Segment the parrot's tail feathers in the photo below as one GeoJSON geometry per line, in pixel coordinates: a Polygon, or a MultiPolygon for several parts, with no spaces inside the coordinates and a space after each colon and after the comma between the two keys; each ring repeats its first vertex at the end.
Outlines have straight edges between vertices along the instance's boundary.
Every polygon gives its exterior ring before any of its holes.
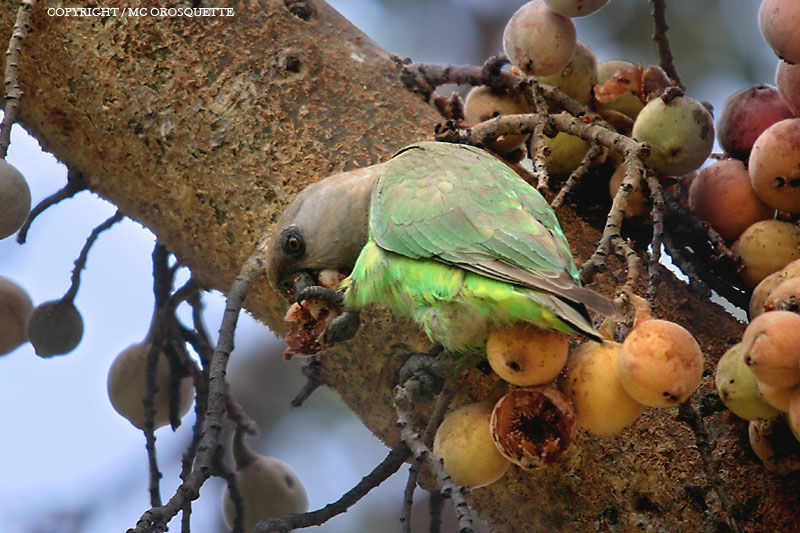
{"type": "Polygon", "coordinates": [[[576,286],[570,290],[569,299],[581,303],[588,309],[600,315],[605,318],[620,318],[622,314],[618,306],[614,301],[595,291],[585,287],[576,286]]]}
{"type": "Polygon", "coordinates": [[[496,259],[488,259],[481,256],[472,256],[472,263],[457,263],[457,266],[491,278],[543,291],[563,300],[567,300],[577,306],[584,306],[590,310],[604,317],[617,318],[621,317],[621,313],[616,303],[612,300],[588,288],[578,285],[573,277],[566,271],[533,272],[496,259]]]}
{"type": "Polygon", "coordinates": [[[551,305],[549,307],[560,319],[574,330],[592,340],[603,343],[603,339],[600,333],[593,326],[587,312],[585,307],[581,304],[576,304],[572,302],[563,300],[556,296],[550,295],[549,300],[551,305]]]}

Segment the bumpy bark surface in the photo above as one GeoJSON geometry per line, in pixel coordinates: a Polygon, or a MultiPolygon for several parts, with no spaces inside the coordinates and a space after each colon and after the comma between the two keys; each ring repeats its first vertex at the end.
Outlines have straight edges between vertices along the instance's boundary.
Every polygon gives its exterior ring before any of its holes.
{"type": "MultiPolygon", "coordinates": [[[[225,291],[261,233],[268,231],[288,201],[307,184],[333,172],[378,162],[409,142],[431,138],[436,112],[403,85],[399,69],[387,54],[320,0],[251,0],[231,3],[236,16],[191,19],[124,16],[123,10],[137,3],[107,1],[101,7],[120,7],[119,15],[105,18],[47,17],[48,2],[37,7],[20,65],[21,122],[47,150],[88,176],[91,189],[155,232],[208,287],[225,291]]],[[[598,440],[579,430],[575,444],[560,462],[533,475],[513,468],[497,483],[473,492],[469,499],[498,531],[691,531],[714,530],[726,516],[705,473],[693,432],[669,410],[650,410],[618,438],[598,440]]],[[[410,324],[399,323],[384,312],[376,312],[355,339],[322,355],[324,378],[377,436],[389,444],[397,440],[390,389],[406,353],[425,350],[428,344],[410,324]]],[[[777,478],[767,473],[748,450],[744,426],[723,413],[705,418],[724,485],[736,507],[737,519],[751,531],[776,531],[794,528],[800,490],[797,477],[777,478]]],[[[739,339],[743,327],[715,304],[691,295],[685,285],[667,273],[657,288],[655,315],[682,323],[696,335],[708,358],[703,390],[713,389],[713,366],[727,347],[739,339]]],[[[247,301],[248,310],[275,331],[282,332],[285,303],[262,282],[247,301]]],[[[600,233],[568,207],[558,212],[579,262],[590,255],[600,233]]],[[[464,375],[455,405],[502,394],[503,384],[472,369],[464,375]]],[[[17,3],[0,0],[0,42],[8,42],[17,3]]],[[[624,278],[615,259],[610,262],[611,272],[600,277],[594,287],[610,295],[624,278]]]]}

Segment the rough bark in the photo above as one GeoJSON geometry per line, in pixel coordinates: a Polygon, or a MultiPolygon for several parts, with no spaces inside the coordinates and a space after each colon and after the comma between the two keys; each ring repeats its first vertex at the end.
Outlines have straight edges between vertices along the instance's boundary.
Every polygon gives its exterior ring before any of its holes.
{"type": "MultiPolygon", "coordinates": [[[[66,18],[46,16],[47,3],[37,8],[20,63],[21,122],[49,152],[87,175],[92,190],[153,231],[210,288],[227,289],[261,232],[268,231],[285,204],[307,184],[335,171],[378,162],[406,143],[431,137],[437,117],[433,109],[403,86],[400,72],[390,56],[320,0],[252,0],[231,3],[236,16],[191,19],[146,17],[66,18]]],[[[726,517],[704,471],[693,433],[669,410],[650,410],[619,438],[599,440],[579,431],[576,444],[561,462],[532,476],[514,468],[499,482],[473,492],[469,499],[498,531],[573,530],[715,531],[726,517]]],[[[377,436],[389,444],[397,441],[390,387],[405,353],[427,349],[428,344],[410,324],[399,324],[385,312],[375,312],[354,340],[323,354],[323,377],[377,436]]],[[[706,419],[724,484],[748,530],[776,531],[794,528],[794,510],[800,501],[797,477],[777,478],[767,473],[748,450],[742,425],[719,413],[706,419]]],[[[684,324],[696,335],[708,357],[704,391],[713,388],[713,365],[726,347],[740,336],[743,327],[716,305],[692,295],[682,283],[666,273],[657,290],[655,314],[684,324]]],[[[558,212],[578,259],[588,258],[600,233],[569,207],[558,212]]],[[[274,331],[281,332],[284,303],[262,282],[247,301],[247,309],[274,331]]],[[[500,395],[502,384],[473,370],[465,375],[456,403],[500,395]]],[[[16,2],[0,0],[0,42],[9,39],[16,2]]],[[[595,287],[609,295],[621,282],[620,264],[612,260],[610,272],[600,277],[595,287]]],[[[108,1],[101,7],[137,7],[137,3],[108,1]]]]}

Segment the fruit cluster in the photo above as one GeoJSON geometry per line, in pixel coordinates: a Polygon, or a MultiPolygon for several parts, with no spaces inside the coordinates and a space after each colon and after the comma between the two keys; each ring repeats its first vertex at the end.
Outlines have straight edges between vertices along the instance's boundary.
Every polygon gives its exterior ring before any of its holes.
{"type": "MultiPolygon", "coordinates": [[[[674,322],[650,318],[647,306],[633,295],[639,305],[635,325],[622,343],[588,341],[571,349],[567,334],[542,330],[528,324],[517,324],[490,332],[487,342],[487,360],[496,374],[515,387],[493,405],[477,402],[450,412],[435,435],[434,448],[455,482],[468,487],[480,487],[500,478],[512,462],[527,471],[553,462],[568,448],[577,425],[599,437],[615,436],[637,419],[646,407],[671,407],[687,400],[700,384],[704,355],[691,333],[674,322]]],[[[649,144],[650,154],[646,164],[660,174],[680,176],[699,168],[710,155],[714,137],[713,118],[704,105],[684,95],[658,66],[647,68],[625,61],[609,61],[599,64],[589,47],[577,40],[572,17],[590,14],[606,2],[532,0],[520,8],[509,21],[504,32],[504,49],[516,72],[536,77],[540,83],[554,86],[574,100],[590,108],[619,131],[649,144]]],[[[472,125],[502,115],[531,113],[535,105],[518,94],[493,92],[489,86],[477,86],[468,95],[463,109],[466,121],[472,125]]],[[[561,132],[552,138],[543,138],[546,170],[553,175],[568,175],[580,165],[591,145],[581,138],[561,132]]],[[[497,138],[489,148],[499,153],[508,153],[527,141],[527,135],[508,134],[497,138]]],[[[646,216],[649,211],[641,194],[628,203],[627,217],[646,216]]],[[[625,166],[620,158],[609,189],[613,197],[625,174],[625,166]]]]}
{"type": "Polygon", "coordinates": [[[645,407],[671,407],[687,400],[700,384],[703,367],[703,355],[697,342],[687,330],[674,322],[652,318],[643,306],[634,327],[622,343],[587,341],[570,350],[569,338],[563,333],[543,330],[524,324],[491,331],[487,345],[488,361],[495,373],[515,387],[492,407],[485,403],[470,404],[450,413],[437,431],[433,451],[444,460],[445,467],[456,482],[468,487],[483,486],[501,477],[511,461],[527,471],[553,462],[568,448],[577,425],[600,437],[614,437],[639,417],[645,407]],[[548,384],[557,378],[556,388],[548,384]]]}
{"type": "Polygon", "coordinates": [[[721,358],[716,368],[715,381],[719,396],[732,413],[751,422],[749,434],[752,447],[768,469],[781,473],[800,469],[800,444],[794,441],[800,437],[800,325],[800,260],[795,260],[779,271],[770,275],[759,284],[751,297],[750,308],[750,321],[740,342],[729,348],[721,358]],[[790,430],[781,431],[774,426],[785,425],[786,421],[790,430]]]}
{"type": "Polygon", "coordinates": [[[697,216],[708,223],[733,249],[742,262],[741,278],[752,287],[800,256],[800,229],[795,222],[800,210],[800,63],[800,41],[796,29],[800,19],[800,6],[795,2],[780,0],[763,0],[759,12],[759,26],[764,37],[780,58],[775,77],[775,85],[760,84],[734,92],[725,102],[717,124],[717,139],[725,152],[723,159],[704,168],[691,183],[688,198],[689,207],[697,216]]]}

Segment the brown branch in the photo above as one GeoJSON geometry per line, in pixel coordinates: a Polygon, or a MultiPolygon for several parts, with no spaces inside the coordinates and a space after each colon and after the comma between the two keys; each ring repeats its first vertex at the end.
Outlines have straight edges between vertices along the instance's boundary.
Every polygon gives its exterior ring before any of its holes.
{"type": "Polygon", "coordinates": [[[536,187],[543,197],[547,198],[549,194],[549,183],[550,177],[546,165],[546,158],[550,152],[549,148],[544,141],[545,119],[547,112],[547,105],[542,94],[540,86],[536,79],[532,78],[530,90],[527,94],[530,95],[530,101],[533,105],[539,118],[530,137],[529,144],[529,151],[530,157],[533,163],[534,172],[538,177],[536,187]]]}
{"type": "Polygon", "coordinates": [[[512,91],[520,91],[527,82],[524,77],[500,70],[503,65],[508,62],[504,54],[497,54],[486,61],[483,66],[461,66],[414,63],[407,64],[396,58],[395,59],[402,67],[404,73],[403,80],[407,88],[413,92],[420,93],[427,101],[438,86],[450,84],[479,86],[484,85],[490,86],[494,91],[501,93],[512,91]]]}
{"type": "Polygon", "coordinates": [[[587,151],[579,165],[570,175],[551,203],[551,205],[554,209],[560,207],[568,196],[580,182],[581,179],[585,176],[594,160],[602,153],[603,149],[598,144],[592,144],[587,151]]]}
{"type": "MultiPolygon", "coordinates": [[[[439,394],[432,414],[425,429],[422,440],[426,445],[430,445],[436,430],[443,420],[446,410],[453,398],[455,391],[445,383],[442,390],[439,394]]],[[[410,533],[411,523],[411,511],[413,503],[413,494],[416,487],[420,462],[419,460],[414,460],[410,466],[408,478],[404,493],[403,507],[401,517],[401,530],[405,533],[410,533]]],[[[437,491],[432,494],[439,494],[437,491]]]]}
{"type": "Polygon", "coordinates": [[[689,400],[679,405],[677,419],[687,424],[694,434],[697,448],[700,454],[707,479],[718,496],[723,509],[728,516],[730,529],[735,533],[743,531],[735,517],[735,511],[719,473],[719,465],[713,457],[712,452],[714,446],[710,439],[703,420],[697,409],[689,400]]]}
{"type": "Polygon", "coordinates": [[[18,67],[22,44],[27,34],[32,12],[36,4],[36,0],[22,0],[18,9],[16,19],[6,53],[5,78],[5,97],[4,114],[0,128],[0,158],[5,158],[8,151],[12,126],[16,122],[19,110],[19,101],[22,95],[18,80],[18,67]]]}
{"type": "Polygon", "coordinates": [[[419,462],[416,460],[412,462],[409,468],[407,481],[403,493],[403,505],[400,519],[401,527],[401,533],[411,533],[411,513],[413,505],[413,496],[416,488],[419,470],[419,462]]]}
{"type": "Polygon", "coordinates": [[[155,324],[151,325],[148,337],[151,343],[146,362],[146,392],[142,402],[144,406],[144,425],[143,430],[146,441],[146,448],[148,459],[149,479],[148,488],[150,495],[150,506],[155,507],[160,506],[162,502],[160,491],[160,481],[163,476],[158,467],[155,442],[156,443],[154,419],[156,410],[154,400],[158,390],[156,379],[156,371],[158,359],[161,354],[164,341],[163,323],[155,319],[155,324]]]}
{"type": "MultiPolygon", "coordinates": [[[[620,235],[620,230],[625,211],[631,192],[641,184],[642,177],[646,170],[642,161],[647,151],[636,146],[627,149],[624,153],[624,163],[626,167],[626,173],[622,183],[614,197],[603,231],[601,239],[595,252],[580,268],[581,277],[585,284],[591,281],[595,273],[605,268],[608,255],[612,247],[614,252],[623,256],[628,267],[626,285],[632,287],[638,277],[638,256],[620,235]]],[[[626,137],[634,146],[639,144],[626,137]]]]}
{"type": "Polygon", "coordinates": [[[199,489],[211,475],[222,450],[220,439],[222,432],[222,424],[226,409],[226,396],[227,388],[225,377],[228,360],[234,345],[234,334],[242,304],[254,280],[262,273],[268,245],[269,235],[264,235],[257,245],[255,250],[246,260],[227,294],[226,304],[218,341],[211,358],[208,370],[208,397],[203,434],[197,448],[197,453],[193,469],[166,504],[152,507],[143,513],[134,528],[130,529],[128,533],[149,533],[153,531],[165,532],[167,523],[183,508],[187,500],[195,500],[199,495],[199,489]]]}
{"type": "Polygon", "coordinates": [[[244,533],[244,503],[242,495],[238,485],[236,476],[234,471],[228,467],[220,460],[215,468],[215,475],[225,480],[228,488],[228,493],[234,508],[234,521],[230,533],[244,533]]]}
{"type": "Polygon", "coordinates": [[[379,464],[356,485],[336,501],[331,503],[320,509],[302,514],[291,514],[278,518],[259,522],[253,533],[279,532],[284,533],[294,529],[321,525],[336,516],[345,512],[374,488],[379,485],[398,470],[405,462],[411,453],[405,443],[400,443],[392,449],[384,460],[379,464]]]}
{"type": "Polygon", "coordinates": [[[125,216],[118,210],[114,214],[105,221],[93,229],[74,264],[71,276],[71,283],[70,287],[62,298],[63,301],[73,301],[77,293],[80,283],[80,276],[81,272],[85,266],[88,256],[89,251],[98,237],[100,233],[108,229],[125,216]]]}
{"type": "Polygon", "coordinates": [[[307,379],[303,387],[291,401],[290,404],[293,407],[300,407],[309,398],[311,394],[324,384],[320,379],[320,370],[321,364],[319,360],[313,357],[307,364],[302,367],[302,372],[307,379]]]}
{"type": "Polygon", "coordinates": [[[466,490],[454,482],[443,466],[441,459],[435,456],[414,430],[411,415],[413,408],[413,398],[417,396],[421,385],[420,381],[415,378],[411,378],[402,385],[395,386],[393,394],[397,419],[397,423],[401,439],[411,451],[415,460],[425,465],[438,481],[439,491],[445,498],[451,498],[454,504],[459,527],[459,533],[472,533],[472,512],[465,498],[466,490]]]}
{"type": "Polygon", "coordinates": [[[67,184],[62,188],[44,199],[31,209],[25,221],[19,230],[16,239],[19,244],[24,244],[26,240],[28,231],[34,219],[48,208],[62,201],[71,197],[87,188],[87,183],[82,173],[71,169],[67,173],[67,184]]]}
{"type": "Polygon", "coordinates": [[[647,188],[652,205],[651,210],[651,215],[653,222],[651,244],[651,251],[648,264],[648,281],[646,295],[647,299],[652,302],[655,295],[655,288],[659,273],[658,264],[660,259],[664,233],[664,226],[663,215],[665,208],[663,197],[663,190],[658,177],[653,172],[648,170],[645,175],[647,184],[647,188]]]}
{"type": "Polygon", "coordinates": [[[429,515],[430,519],[429,526],[429,533],[440,533],[441,529],[443,507],[445,498],[438,491],[430,492],[429,501],[429,515]]]}
{"type": "Polygon", "coordinates": [[[671,52],[669,40],[667,34],[669,27],[666,21],[666,0],[650,0],[652,7],[651,13],[654,21],[654,32],[652,37],[657,46],[659,58],[659,65],[665,72],[681,89],[685,89],[674,65],[674,59],[671,52]]]}

